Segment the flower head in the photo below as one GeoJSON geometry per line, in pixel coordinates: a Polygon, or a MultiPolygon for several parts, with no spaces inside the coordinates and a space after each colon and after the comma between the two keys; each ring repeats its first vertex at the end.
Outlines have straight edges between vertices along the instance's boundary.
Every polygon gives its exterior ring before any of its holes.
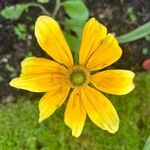
{"type": "Polygon", "coordinates": [[[72,135],[76,137],[80,136],[87,116],[99,127],[111,133],[115,133],[118,129],[119,125],[119,119],[115,109],[111,103],[101,92],[118,95],[123,95],[128,93],[133,90],[134,86],[133,82],[134,74],[133,72],[126,70],[112,70],[98,71],[114,63],[121,57],[122,51],[118,44],[118,42],[112,34],[107,34],[107,29],[94,18],[91,18],[84,26],[81,44],[79,51],[79,64],[74,64],[72,54],[56,21],[50,17],[44,16],[40,16],[37,20],[35,26],[35,35],[39,44],[44,51],[54,59],[50,60],[47,59],[34,57],[26,58],[21,64],[22,68],[20,77],[13,79],[10,83],[11,86],[35,92],[47,92],[41,99],[39,103],[40,114],[39,121],[40,122],[52,115],[58,107],[59,107],[68,99],[64,117],[65,122],[72,130],[72,135]]]}

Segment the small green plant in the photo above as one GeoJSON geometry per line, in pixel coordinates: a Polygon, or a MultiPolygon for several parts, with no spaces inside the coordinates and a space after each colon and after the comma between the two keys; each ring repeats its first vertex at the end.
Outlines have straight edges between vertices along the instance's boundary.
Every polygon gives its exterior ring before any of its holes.
{"type": "Polygon", "coordinates": [[[137,21],[137,17],[134,11],[134,8],[132,7],[128,7],[127,10],[127,15],[132,22],[136,22],[137,21]]]}
{"type": "Polygon", "coordinates": [[[15,25],[14,31],[18,38],[19,39],[21,40],[25,40],[27,36],[27,32],[26,25],[24,24],[19,23],[19,25],[18,23],[16,27],[15,25]]]}
{"type": "Polygon", "coordinates": [[[0,11],[0,15],[7,19],[14,20],[15,20],[19,19],[25,10],[27,10],[28,6],[28,4],[16,4],[18,5],[7,6],[2,10],[0,11]]]}

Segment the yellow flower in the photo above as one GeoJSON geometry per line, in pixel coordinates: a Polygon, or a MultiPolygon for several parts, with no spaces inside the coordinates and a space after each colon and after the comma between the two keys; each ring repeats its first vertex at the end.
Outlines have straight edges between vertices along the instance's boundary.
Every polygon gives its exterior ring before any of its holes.
{"type": "Polygon", "coordinates": [[[107,34],[107,29],[94,18],[91,18],[84,26],[81,44],[79,52],[79,64],[74,64],[73,58],[71,52],[57,23],[54,19],[46,16],[40,16],[37,20],[35,26],[35,35],[39,44],[44,51],[55,60],[50,60],[42,58],[33,57],[25,59],[21,64],[22,68],[20,77],[13,79],[10,83],[11,86],[35,92],[47,92],[41,99],[39,103],[40,114],[39,121],[40,122],[52,115],[58,107],[59,108],[68,98],[68,101],[65,112],[64,119],[65,123],[72,129],[72,135],[76,137],[80,136],[87,116],[99,127],[111,133],[115,133],[118,129],[119,123],[119,119],[115,109],[111,103],[101,92],[118,95],[126,94],[133,90],[134,86],[132,81],[134,77],[134,73],[127,70],[107,70],[99,72],[97,71],[106,67],[114,63],[121,57],[122,51],[118,44],[118,42],[112,34],[107,34]]]}

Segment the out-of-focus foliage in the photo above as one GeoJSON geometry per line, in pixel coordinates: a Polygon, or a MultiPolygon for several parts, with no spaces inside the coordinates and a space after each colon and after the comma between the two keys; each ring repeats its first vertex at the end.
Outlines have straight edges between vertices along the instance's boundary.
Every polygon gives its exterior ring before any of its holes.
{"type": "MultiPolygon", "coordinates": [[[[69,19],[64,20],[66,21],[61,22],[64,26],[67,33],[67,37],[66,35],[67,40],[69,43],[71,48],[74,47],[72,50],[75,52],[79,46],[80,40],[81,40],[82,30],[85,23],[88,19],[89,17],[89,13],[88,9],[85,4],[82,0],[69,0],[65,1],[57,1],[60,3],[55,5],[60,5],[54,8],[60,9],[58,8],[63,7],[66,13],[69,17],[69,19]],[[74,36],[71,32],[70,34],[69,31],[73,31],[74,32],[74,36]]],[[[15,20],[19,19],[25,10],[27,10],[28,7],[32,6],[40,8],[46,15],[49,14],[50,14],[41,3],[47,3],[50,1],[48,0],[37,0],[38,3],[33,3],[19,4],[10,6],[6,6],[3,10],[0,11],[0,15],[7,19],[15,20]]],[[[150,22],[147,23],[130,32],[123,35],[118,36],[117,38],[119,43],[125,43],[129,42],[134,41],[141,38],[146,37],[150,34],[150,22]]],[[[128,7],[127,14],[132,22],[135,22],[137,18],[132,7],[128,7]]],[[[19,39],[23,39],[20,35],[19,37],[18,35],[19,39]]],[[[53,10],[57,12],[58,10],[56,11],[55,9],[53,10]]]]}
{"type": "Polygon", "coordinates": [[[47,3],[51,0],[37,0],[37,2],[45,4],[43,3],[47,3]]]}
{"type": "Polygon", "coordinates": [[[27,32],[26,25],[24,24],[19,23],[19,25],[18,23],[16,27],[15,25],[14,31],[18,38],[18,39],[22,40],[26,40],[25,39],[27,35],[27,32]]]}
{"type": "Polygon", "coordinates": [[[79,43],[80,43],[79,39],[72,35],[66,32],[65,35],[65,39],[66,39],[69,46],[72,51],[75,52],[79,49],[79,43]]]}
{"type": "Polygon", "coordinates": [[[138,39],[145,37],[150,34],[150,22],[146,23],[145,24],[130,32],[123,35],[117,37],[119,43],[125,43],[137,40],[138,39]]]}
{"type": "MultiPolygon", "coordinates": [[[[150,101],[149,102],[150,97],[149,88],[150,74],[142,73],[136,76],[136,87],[134,91],[128,95],[122,96],[117,98],[111,95],[112,104],[113,103],[117,109],[120,119],[120,124],[119,131],[113,135],[106,132],[98,128],[88,119],[82,134],[80,138],[75,138],[71,136],[71,130],[63,123],[65,106],[57,110],[55,114],[41,124],[38,123],[38,100],[34,100],[35,98],[30,99],[29,97],[20,97],[16,98],[17,103],[4,105],[0,105],[0,149],[5,150],[21,150],[19,149],[35,150],[39,149],[44,150],[53,150],[57,149],[66,150],[86,149],[93,150],[123,150],[121,149],[130,150],[142,150],[147,139],[149,135],[150,127],[150,107],[149,109],[150,101]]],[[[143,150],[149,150],[148,148],[143,150]]]]}
{"type": "Polygon", "coordinates": [[[82,1],[78,1],[70,0],[71,1],[67,1],[63,3],[64,8],[66,12],[70,18],[75,20],[78,21],[78,20],[82,21],[86,21],[89,17],[89,12],[86,6],[82,1]]]}
{"type": "Polygon", "coordinates": [[[63,26],[64,25],[67,32],[66,37],[67,40],[73,52],[77,52],[77,50],[78,50],[81,37],[84,24],[85,24],[89,17],[89,13],[88,9],[84,3],[82,2],[84,1],[78,0],[71,0],[63,2],[63,6],[66,13],[70,18],[71,19],[67,19],[63,22],[63,26]],[[68,31],[72,31],[76,34],[74,35],[70,34],[68,31]]]}
{"type": "Polygon", "coordinates": [[[19,19],[24,11],[27,10],[28,6],[28,4],[18,4],[16,5],[11,6],[7,6],[1,11],[0,12],[0,16],[1,14],[4,18],[8,19],[15,20],[19,19]]]}
{"type": "Polygon", "coordinates": [[[127,14],[132,22],[136,22],[137,20],[136,14],[135,13],[133,7],[128,7],[127,10],[127,14]]]}
{"type": "Polygon", "coordinates": [[[150,150],[150,135],[147,140],[143,150],[150,150]]]}
{"type": "Polygon", "coordinates": [[[0,149],[3,150],[11,150],[28,149],[28,150],[32,149],[32,150],[36,149],[36,145],[35,142],[37,138],[36,137],[38,132],[38,128],[37,130],[33,130],[36,126],[37,125],[38,125],[35,118],[37,118],[37,112],[35,112],[39,109],[35,109],[35,107],[29,101],[25,100],[23,105],[23,102],[24,98],[19,98],[19,100],[17,104],[12,104],[5,106],[0,106],[0,149]],[[32,115],[30,117],[28,116],[31,112],[32,115]],[[28,109],[28,110],[26,109],[27,107],[28,109]]]}

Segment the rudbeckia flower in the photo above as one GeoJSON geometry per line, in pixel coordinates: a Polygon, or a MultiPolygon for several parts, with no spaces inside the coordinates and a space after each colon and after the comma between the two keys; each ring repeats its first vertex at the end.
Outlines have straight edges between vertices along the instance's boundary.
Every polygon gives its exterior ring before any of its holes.
{"type": "Polygon", "coordinates": [[[51,115],[67,100],[67,103],[64,118],[66,125],[70,127],[72,131],[72,135],[76,137],[80,136],[84,126],[87,115],[95,125],[111,133],[115,133],[118,129],[119,125],[119,118],[115,109],[112,104],[101,92],[118,95],[123,95],[128,93],[133,90],[134,86],[133,81],[134,73],[128,70],[101,70],[117,61],[121,57],[122,51],[118,44],[118,42],[112,34],[108,33],[106,27],[99,23],[95,18],[91,18],[85,25],[83,31],[80,49],[79,50],[79,63],[75,65],[71,51],[68,46],[57,22],[49,16],[40,16],[35,23],[35,35],[40,46],[47,54],[53,58],[53,60],[42,58],[33,57],[27,58],[20,64],[22,68],[20,77],[13,79],[10,83],[11,86],[22,89],[34,92],[46,92],[39,102],[39,107],[40,113],[39,118],[39,122],[43,121],[51,115]]]}

